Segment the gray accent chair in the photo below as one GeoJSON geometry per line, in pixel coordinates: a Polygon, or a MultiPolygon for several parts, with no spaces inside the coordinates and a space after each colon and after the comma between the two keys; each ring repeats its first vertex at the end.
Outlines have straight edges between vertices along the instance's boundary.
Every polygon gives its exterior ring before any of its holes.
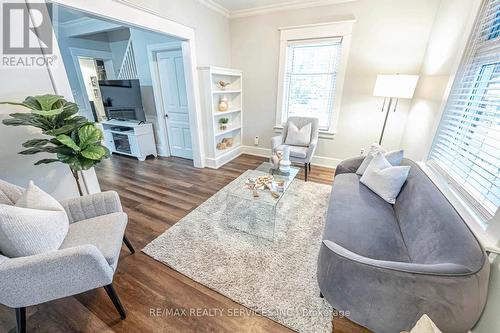
{"type": "Polygon", "coordinates": [[[317,146],[319,133],[319,122],[317,118],[311,117],[289,117],[280,135],[272,137],[271,144],[272,152],[274,153],[278,150],[282,150],[285,144],[289,123],[290,122],[294,123],[299,129],[311,122],[311,138],[310,143],[306,146],[290,146],[290,161],[296,163],[304,164],[305,176],[305,181],[308,181],[308,175],[311,170],[311,161],[317,146]]]}
{"type": "Polygon", "coordinates": [[[401,165],[411,165],[410,173],[394,205],[389,204],[358,181],[360,177],[354,173],[362,162],[362,157],[343,161],[336,170],[318,262],[317,276],[322,296],[337,310],[350,311],[350,319],[378,333],[408,331],[423,314],[427,314],[443,332],[468,332],[479,319],[486,302],[490,267],[486,253],[468,227],[453,207],[420,167],[411,160],[404,159],[401,165]]]}
{"type": "MultiPolygon", "coordinates": [[[[132,252],[134,250],[124,233],[127,223],[127,216],[123,211],[117,192],[109,191],[76,198],[61,202],[68,215],[70,224],[68,233],[59,250],[26,257],[10,258],[0,254],[0,303],[16,310],[16,315],[18,332],[26,332],[26,307],[77,294],[97,288],[104,287],[120,315],[121,319],[125,319],[126,313],[112,285],[113,278],[120,254],[122,239],[132,252]]],[[[0,203],[13,205],[18,199],[24,189],[0,180],[0,203]]]]}

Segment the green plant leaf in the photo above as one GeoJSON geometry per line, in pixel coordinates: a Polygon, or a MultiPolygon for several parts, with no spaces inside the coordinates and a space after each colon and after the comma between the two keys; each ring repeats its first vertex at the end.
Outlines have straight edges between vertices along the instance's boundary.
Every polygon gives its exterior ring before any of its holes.
{"type": "Polygon", "coordinates": [[[75,155],[63,153],[62,152],[58,152],[56,156],[57,156],[57,159],[63,163],[70,164],[77,158],[74,156],[75,155]]]}
{"type": "Polygon", "coordinates": [[[56,139],[64,145],[72,149],[77,152],[78,152],[81,150],[79,146],[75,143],[73,139],[67,135],[63,134],[56,136],[56,139]]]}
{"type": "Polygon", "coordinates": [[[57,128],[49,130],[44,131],[43,133],[47,135],[54,136],[58,137],[56,136],[63,134],[67,134],[71,132],[71,131],[75,129],[75,125],[73,124],[67,124],[63,126],[62,126],[59,128],[57,128]]]}
{"type": "Polygon", "coordinates": [[[38,161],[33,165],[47,164],[55,162],[61,162],[57,159],[43,159],[38,161]]]}
{"type": "Polygon", "coordinates": [[[40,147],[45,145],[49,143],[51,143],[51,141],[47,139],[32,139],[23,143],[22,146],[26,148],[35,147],[40,147]]]}
{"type": "Polygon", "coordinates": [[[95,160],[100,160],[105,156],[107,152],[105,148],[103,146],[99,145],[90,145],[92,146],[88,146],[85,150],[81,151],[81,155],[86,158],[88,159],[95,160]]]}
{"type": "Polygon", "coordinates": [[[35,97],[31,96],[29,96],[23,101],[23,105],[28,108],[35,110],[41,110],[42,108],[40,104],[35,97]]]}
{"type": "Polygon", "coordinates": [[[80,140],[79,146],[84,150],[89,146],[96,143],[99,143],[102,138],[102,132],[93,124],[89,123],[89,124],[82,126],[78,131],[79,140],[80,140]]]}
{"type": "Polygon", "coordinates": [[[40,95],[34,97],[39,104],[41,108],[40,110],[43,111],[48,111],[53,109],[54,104],[65,99],[61,96],[48,94],[44,95],[40,95]]]}
{"type": "Polygon", "coordinates": [[[50,117],[55,116],[60,114],[65,110],[62,108],[58,108],[60,109],[44,110],[34,110],[30,111],[34,114],[37,114],[46,117],[50,117]]]}
{"type": "Polygon", "coordinates": [[[31,155],[42,152],[51,153],[56,153],[58,152],[60,147],[50,146],[43,146],[41,147],[34,147],[23,150],[19,152],[19,154],[26,155],[31,155]]]}

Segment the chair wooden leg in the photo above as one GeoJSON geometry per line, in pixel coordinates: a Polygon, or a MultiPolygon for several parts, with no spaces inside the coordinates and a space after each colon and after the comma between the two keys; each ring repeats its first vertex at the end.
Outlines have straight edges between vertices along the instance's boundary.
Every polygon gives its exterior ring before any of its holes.
{"type": "Polygon", "coordinates": [[[24,307],[20,307],[22,308],[15,308],[17,327],[17,333],[26,333],[26,308],[24,307]]]}
{"type": "Polygon", "coordinates": [[[306,163],[304,164],[305,174],[305,180],[307,183],[308,177],[308,163],[306,163]]]}
{"type": "Polygon", "coordinates": [[[309,174],[311,171],[311,163],[308,163],[309,170],[309,174]]]}
{"type": "Polygon", "coordinates": [[[124,233],[123,240],[123,241],[131,253],[133,254],[135,253],[135,249],[134,248],[125,234],[124,233]]]}
{"type": "Polygon", "coordinates": [[[110,285],[104,286],[104,288],[112,301],[115,307],[119,313],[122,320],[126,319],[126,313],[124,307],[123,307],[117,294],[112,285],[113,284],[108,284],[110,285]]]}
{"type": "Polygon", "coordinates": [[[320,292],[320,296],[319,294],[320,298],[324,298],[323,294],[320,292]]]}

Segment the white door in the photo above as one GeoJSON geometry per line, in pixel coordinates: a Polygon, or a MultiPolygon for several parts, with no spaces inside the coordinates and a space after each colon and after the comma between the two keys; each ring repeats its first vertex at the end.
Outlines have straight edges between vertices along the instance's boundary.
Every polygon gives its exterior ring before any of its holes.
{"type": "Polygon", "coordinates": [[[171,155],[185,158],[192,159],[192,146],[190,129],[187,97],[182,54],[181,50],[175,50],[171,51],[157,52],[158,71],[163,104],[164,108],[170,152],[171,155]]]}

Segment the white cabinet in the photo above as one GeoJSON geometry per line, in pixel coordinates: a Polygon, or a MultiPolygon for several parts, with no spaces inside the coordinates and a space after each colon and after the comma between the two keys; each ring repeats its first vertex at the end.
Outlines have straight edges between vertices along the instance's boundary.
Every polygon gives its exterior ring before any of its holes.
{"type": "Polygon", "coordinates": [[[241,145],[243,132],[242,123],[243,119],[242,90],[242,74],[241,70],[209,66],[211,67],[199,67],[202,90],[202,107],[204,115],[204,128],[206,132],[205,148],[206,158],[205,162],[208,167],[217,168],[230,161],[242,153],[241,145]],[[221,101],[226,101],[228,108],[224,111],[220,110],[219,105],[221,101]],[[220,80],[229,84],[224,88],[219,85],[220,80]],[[228,122],[223,124],[221,118],[228,122]]]}
{"type": "Polygon", "coordinates": [[[145,160],[147,156],[152,155],[157,156],[156,146],[153,133],[153,128],[151,123],[140,123],[131,121],[109,120],[100,123],[103,129],[105,145],[111,152],[136,157],[141,161],[145,160]]]}

